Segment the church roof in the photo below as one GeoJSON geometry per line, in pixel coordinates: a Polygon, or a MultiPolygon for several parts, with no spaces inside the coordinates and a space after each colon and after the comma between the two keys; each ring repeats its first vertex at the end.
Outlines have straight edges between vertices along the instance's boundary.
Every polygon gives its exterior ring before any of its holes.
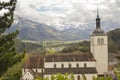
{"type": "Polygon", "coordinates": [[[95,61],[94,57],[93,57],[92,53],[87,53],[78,52],[74,53],[68,53],[54,54],[50,54],[46,55],[45,60],[45,62],[64,62],[77,61],[95,61]]]}
{"type": "Polygon", "coordinates": [[[52,54],[40,55],[42,54],[36,55],[30,55],[28,59],[24,64],[23,67],[26,68],[43,68],[44,66],[44,62],[66,62],[81,61],[96,61],[93,56],[92,53],[87,53],[78,52],[74,53],[64,53],[52,54]]]}
{"type": "Polygon", "coordinates": [[[98,35],[96,36],[100,35],[98,36],[102,35],[106,35],[104,31],[104,29],[103,31],[100,27],[99,29],[95,29],[92,33],[92,35],[95,35],[93,36],[98,35]]]}
{"type": "Polygon", "coordinates": [[[64,62],[77,61],[95,61],[95,59],[93,57],[92,53],[85,53],[78,52],[74,53],[66,53],[62,54],[64,53],[58,54],[50,54],[46,55],[45,60],[45,62],[64,62]]]}
{"type": "Polygon", "coordinates": [[[67,73],[80,74],[85,74],[83,73],[88,74],[93,74],[97,73],[97,72],[96,68],[46,68],[45,70],[45,74],[55,74],[59,73],[64,74],[67,72],[67,73]]]}
{"type": "Polygon", "coordinates": [[[44,58],[44,55],[30,55],[28,59],[24,64],[23,67],[26,68],[43,68],[44,64],[44,60],[43,62],[44,58]]]}

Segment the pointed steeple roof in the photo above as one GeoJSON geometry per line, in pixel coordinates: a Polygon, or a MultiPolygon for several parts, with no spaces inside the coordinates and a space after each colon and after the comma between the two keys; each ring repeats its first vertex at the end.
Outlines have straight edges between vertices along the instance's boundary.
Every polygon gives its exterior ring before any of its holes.
{"type": "Polygon", "coordinates": [[[99,14],[98,3],[97,6],[97,18],[99,18],[99,14]]]}
{"type": "Polygon", "coordinates": [[[98,4],[97,7],[97,13],[96,24],[96,28],[99,29],[100,29],[100,22],[99,13],[98,4]]]}
{"type": "Polygon", "coordinates": [[[97,6],[97,13],[96,24],[96,28],[93,32],[92,35],[105,35],[105,32],[101,29],[100,20],[99,13],[98,4],[97,6]]]}

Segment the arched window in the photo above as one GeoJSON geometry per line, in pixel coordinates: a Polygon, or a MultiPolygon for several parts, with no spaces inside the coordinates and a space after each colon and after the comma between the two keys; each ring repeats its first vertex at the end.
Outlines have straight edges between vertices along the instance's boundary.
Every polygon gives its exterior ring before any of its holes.
{"type": "Polygon", "coordinates": [[[64,64],[61,64],[61,67],[64,68],[64,64]]]}
{"type": "Polygon", "coordinates": [[[85,69],[87,66],[87,64],[85,62],[84,65],[85,69]]]}
{"type": "Polygon", "coordinates": [[[69,62],[69,68],[71,68],[71,64],[69,62]]]}
{"type": "Polygon", "coordinates": [[[97,43],[99,46],[101,43],[101,42],[100,38],[98,38],[97,43]]]}
{"type": "Polygon", "coordinates": [[[54,64],[54,68],[56,68],[56,64],[54,64]]]}
{"type": "Polygon", "coordinates": [[[77,62],[76,67],[79,68],[79,64],[77,62]]]}
{"type": "Polygon", "coordinates": [[[104,39],[102,37],[101,42],[102,46],[104,43],[104,39]]]}
{"type": "Polygon", "coordinates": [[[80,76],[78,74],[77,80],[80,80],[80,76]]]}

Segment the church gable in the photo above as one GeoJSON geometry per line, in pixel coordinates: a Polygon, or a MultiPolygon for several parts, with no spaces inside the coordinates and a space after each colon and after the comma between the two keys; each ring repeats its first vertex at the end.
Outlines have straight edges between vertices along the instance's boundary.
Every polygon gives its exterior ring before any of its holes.
{"type": "Polygon", "coordinates": [[[29,69],[24,75],[23,74],[22,80],[33,80],[34,79],[34,75],[35,76],[33,71],[29,69]]]}

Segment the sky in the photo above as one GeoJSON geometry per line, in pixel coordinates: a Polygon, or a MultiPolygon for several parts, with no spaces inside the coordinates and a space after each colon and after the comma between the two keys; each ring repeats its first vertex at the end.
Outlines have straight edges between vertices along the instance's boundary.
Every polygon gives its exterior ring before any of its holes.
{"type": "MultiPolygon", "coordinates": [[[[0,16],[4,16],[4,12],[5,13],[9,12],[8,9],[1,9],[0,14],[0,16]]],[[[0,0],[0,2],[9,2],[9,0],[0,0]]]]}
{"type": "Polygon", "coordinates": [[[15,14],[19,15],[19,16],[34,20],[34,21],[47,24],[49,25],[53,24],[57,25],[62,24],[73,24],[78,25],[82,23],[82,24],[91,22],[91,21],[95,20],[96,16],[97,6],[98,3],[100,17],[101,17],[103,21],[112,20],[114,22],[120,23],[120,0],[18,0],[15,12],[15,14]]]}

